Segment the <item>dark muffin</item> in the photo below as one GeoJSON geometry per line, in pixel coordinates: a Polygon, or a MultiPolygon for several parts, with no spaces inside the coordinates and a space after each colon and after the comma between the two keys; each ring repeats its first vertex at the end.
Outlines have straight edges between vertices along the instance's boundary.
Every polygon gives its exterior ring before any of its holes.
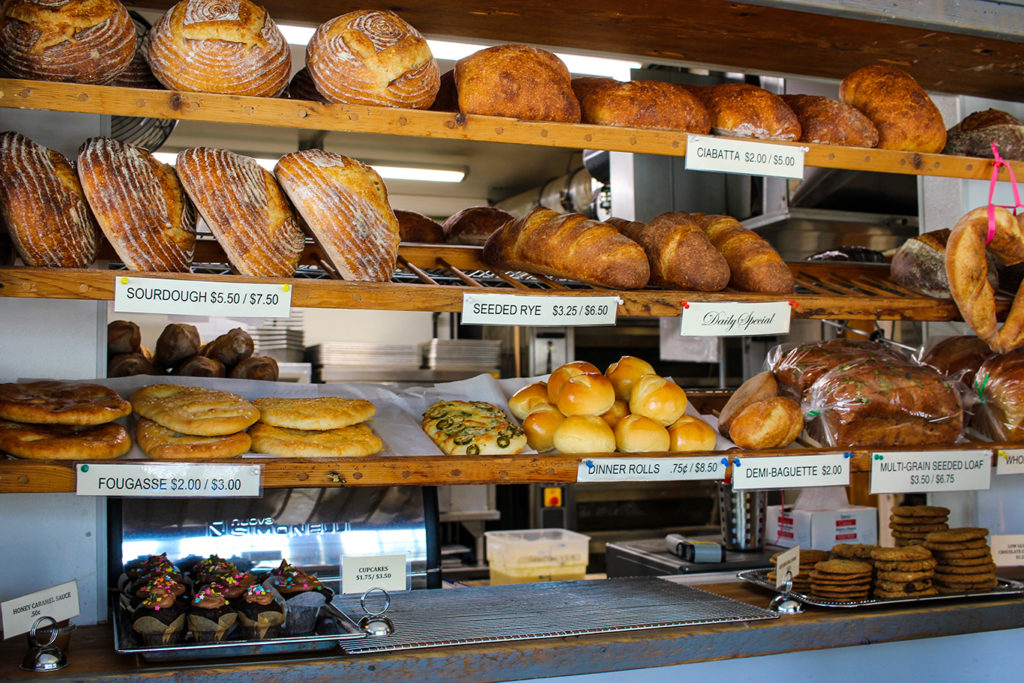
{"type": "Polygon", "coordinates": [[[226,599],[224,593],[215,585],[210,585],[198,592],[191,600],[188,615],[188,626],[197,642],[221,642],[237,619],[237,614],[226,599]]]}
{"type": "Polygon", "coordinates": [[[172,644],[179,641],[184,630],[186,618],[184,604],[168,591],[151,593],[139,604],[132,614],[132,627],[145,645],[154,646],[172,644]]]}
{"type": "Polygon", "coordinates": [[[265,639],[277,637],[285,620],[284,608],[278,601],[274,593],[257,584],[249,586],[243,596],[233,603],[237,608],[242,637],[248,639],[265,639]]]}

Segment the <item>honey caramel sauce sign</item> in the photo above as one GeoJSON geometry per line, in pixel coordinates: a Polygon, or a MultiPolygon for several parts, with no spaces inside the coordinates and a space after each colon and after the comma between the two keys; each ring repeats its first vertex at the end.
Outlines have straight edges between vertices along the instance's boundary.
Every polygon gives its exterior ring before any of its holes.
{"type": "Polygon", "coordinates": [[[475,324],[517,326],[584,326],[615,325],[619,304],[624,302],[617,296],[541,296],[467,293],[463,295],[462,324],[475,324]]]}
{"type": "Polygon", "coordinates": [[[803,179],[805,153],[808,148],[796,145],[785,145],[751,141],[742,139],[688,135],[685,159],[685,170],[694,170],[742,174],[758,176],[769,176],[798,179],[803,179]]]}
{"type": "Polygon", "coordinates": [[[597,457],[584,459],[579,462],[576,482],[672,481],[693,480],[719,480],[724,477],[729,461],[721,456],[693,456],[691,457],[656,457],[640,458],[618,457],[597,457]]]}
{"type": "Polygon", "coordinates": [[[996,459],[996,475],[1024,474],[1024,449],[998,449],[995,451],[996,459]]]}
{"type": "Polygon", "coordinates": [[[18,597],[0,603],[0,616],[2,620],[3,635],[5,639],[30,631],[36,620],[42,617],[50,617],[58,622],[78,616],[80,612],[79,593],[76,579],[18,597]]]}
{"type": "Polygon", "coordinates": [[[115,280],[114,304],[116,313],[144,313],[273,318],[290,316],[292,288],[289,284],[263,284],[240,282],[187,280],[117,276],[115,280]]]}
{"type": "Polygon", "coordinates": [[[871,494],[952,491],[988,490],[991,484],[991,450],[938,450],[918,452],[873,452],[871,458],[871,494]]]}
{"type": "Polygon", "coordinates": [[[732,459],[733,469],[733,487],[737,490],[796,488],[827,486],[845,486],[849,484],[850,474],[850,454],[837,453],[793,456],[736,457],[732,459]]]}
{"type": "Polygon", "coordinates": [[[262,466],[257,464],[157,463],[81,463],[76,465],[76,495],[163,498],[200,498],[261,497],[261,480],[262,466]]]}
{"type": "Polygon", "coordinates": [[[681,324],[680,332],[682,336],[749,336],[787,334],[790,328],[791,314],[791,304],[787,301],[757,302],[694,302],[684,301],[682,305],[681,324]]]}

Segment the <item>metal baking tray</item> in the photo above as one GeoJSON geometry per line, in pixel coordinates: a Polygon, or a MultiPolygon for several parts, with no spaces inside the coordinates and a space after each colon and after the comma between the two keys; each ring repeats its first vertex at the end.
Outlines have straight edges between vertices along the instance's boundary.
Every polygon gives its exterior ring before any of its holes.
{"type": "MultiPolygon", "coordinates": [[[[788,594],[804,604],[830,608],[852,608],[891,605],[895,604],[969,598],[1018,597],[1024,594],[1024,583],[997,577],[998,586],[990,589],[966,593],[943,594],[919,597],[891,598],[873,598],[862,600],[842,601],[828,600],[793,591],[788,594]]],[[[767,576],[771,569],[765,568],[742,571],[736,574],[739,579],[766,589],[777,594],[783,594],[767,576]]]]}
{"type": "Polygon", "coordinates": [[[124,619],[125,613],[115,602],[112,606],[115,652],[123,654],[135,654],[150,662],[185,661],[199,659],[299,653],[338,650],[341,641],[365,638],[367,634],[333,604],[322,606],[313,635],[283,637],[264,640],[243,640],[237,637],[238,628],[230,632],[224,641],[217,643],[195,643],[188,632],[182,642],[163,646],[141,646],[135,639],[128,622],[124,619]]]}

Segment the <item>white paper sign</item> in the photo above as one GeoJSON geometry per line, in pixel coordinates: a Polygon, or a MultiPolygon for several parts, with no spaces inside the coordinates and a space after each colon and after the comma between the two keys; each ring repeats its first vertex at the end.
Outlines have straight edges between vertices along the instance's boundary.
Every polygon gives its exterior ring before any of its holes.
{"type": "Polygon", "coordinates": [[[615,325],[619,297],[597,296],[538,296],[499,294],[474,294],[468,293],[463,295],[462,324],[469,324],[539,326],[580,326],[615,325]]]}
{"type": "Polygon", "coordinates": [[[1003,567],[1024,566],[1024,534],[992,534],[989,539],[993,561],[998,566],[1003,567]]]}
{"type": "Polygon", "coordinates": [[[193,497],[198,498],[256,497],[261,496],[260,483],[262,465],[252,464],[160,463],[87,463],[76,465],[77,480],[76,493],[80,495],[167,498],[193,497]]]}
{"type": "Polygon", "coordinates": [[[407,557],[402,553],[392,555],[371,555],[363,556],[343,555],[342,560],[342,593],[347,594],[361,594],[373,588],[381,588],[389,592],[402,591],[407,590],[407,557]]]}
{"type": "Polygon", "coordinates": [[[123,313],[144,313],[198,315],[233,317],[276,318],[290,316],[292,288],[290,284],[259,284],[239,282],[199,281],[119,276],[115,280],[114,312],[123,313]]]}
{"type": "Polygon", "coordinates": [[[776,566],[776,588],[782,588],[788,581],[796,577],[799,573],[800,546],[794,546],[794,547],[782,553],[777,557],[776,566]]]}
{"type": "Polygon", "coordinates": [[[721,456],[696,456],[692,457],[660,458],[593,458],[580,461],[577,474],[577,482],[663,481],[706,480],[723,479],[727,465],[727,460],[721,456]]]}
{"type": "Polygon", "coordinates": [[[915,453],[905,453],[877,452],[872,454],[870,494],[949,491],[986,490],[990,488],[991,476],[991,452],[982,450],[969,451],[930,451],[915,453]]]}
{"type": "Polygon", "coordinates": [[[759,489],[773,489],[848,485],[850,473],[849,467],[850,459],[841,454],[821,454],[817,455],[756,457],[734,458],[733,477],[733,486],[736,490],[759,489]]]}
{"type": "Polygon", "coordinates": [[[58,622],[78,616],[80,612],[77,581],[74,580],[0,603],[0,612],[5,639],[28,632],[38,618],[46,616],[51,617],[58,622]]]}
{"type": "Polygon", "coordinates": [[[681,336],[746,336],[788,334],[790,327],[791,313],[788,301],[755,303],[739,302],[686,302],[681,315],[681,336]]]}
{"type": "Polygon", "coordinates": [[[688,135],[685,159],[685,169],[694,170],[802,179],[804,168],[804,156],[806,148],[798,146],[792,146],[725,138],[688,135]]]}
{"type": "Polygon", "coordinates": [[[996,475],[1020,474],[1024,473],[1024,449],[998,449],[996,452],[996,475]]]}

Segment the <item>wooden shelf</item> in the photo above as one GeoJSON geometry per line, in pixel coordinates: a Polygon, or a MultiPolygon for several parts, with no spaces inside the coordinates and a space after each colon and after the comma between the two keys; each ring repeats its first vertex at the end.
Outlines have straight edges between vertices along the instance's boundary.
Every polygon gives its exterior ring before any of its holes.
{"type": "MultiPolygon", "coordinates": [[[[308,101],[138,89],[0,78],[0,107],[161,118],[437,138],[510,143],[576,149],[592,149],[673,156],[685,156],[687,135],[679,131],[515,120],[506,118],[379,107],[317,103],[308,101]]],[[[777,145],[806,147],[805,164],[816,167],[989,180],[993,162],[980,158],[801,143],[772,142],[777,145]]],[[[1016,175],[1024,177],[1024,162],[1013,162],[1016,175]]],[[[1010,179],[1006,169],[1000,169],[1002,180],[1010,179]]]]}

